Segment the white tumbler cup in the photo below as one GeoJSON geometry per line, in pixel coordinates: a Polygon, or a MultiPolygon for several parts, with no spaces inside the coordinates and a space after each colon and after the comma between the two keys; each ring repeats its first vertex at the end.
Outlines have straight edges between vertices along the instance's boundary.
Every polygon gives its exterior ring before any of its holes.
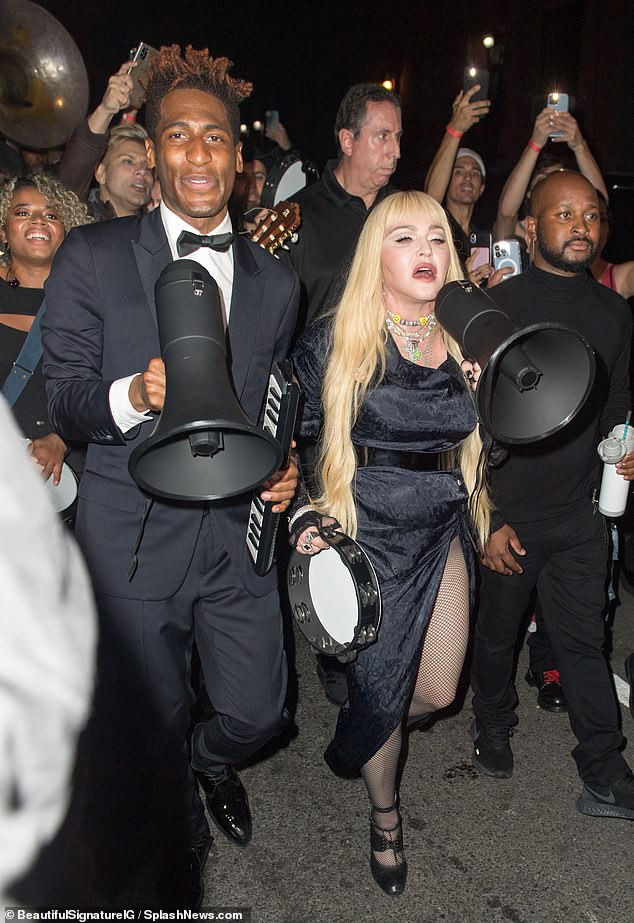
{"type": "Polygon", "coordinates": [[[599,497],[599,509],[602,514],[613,518],[621,516],[625,511],[629,492],[630,482],[616,472],[616,464],[627,454],[634,451],[634,427],[628,427],[625,442],[622,438],[625,428],[625,424],[621,424],[613,428],[609,436],[598,445],[598,454],[604,463],[602,479],[599,497]]]}

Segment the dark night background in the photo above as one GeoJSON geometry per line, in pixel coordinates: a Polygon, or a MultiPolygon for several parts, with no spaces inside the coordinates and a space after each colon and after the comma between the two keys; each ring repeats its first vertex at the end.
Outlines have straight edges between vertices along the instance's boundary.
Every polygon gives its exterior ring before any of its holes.
{"type": "MultiPolygon", "coordinates": [[[[396,185],[419,187],[439,142],[466,64],[489,64],[493,108],[489,117],[470,131],[465,143],[482,152],[488,167],[488,188],[482,201],[480,220],[491,223],[498,191],[528,139],[534,116],[544,103],[547,92],[557,88],[575,98],[574,114],[612,186],[634,186],[634,99],[630,48],[634,45],[634,19],[631,0],[479,0],[475,2],[447,2],[351,0],[312,2],[281,0],[182,0],[174,3],[77,0],[44,0],[39,4],[51,12],[73,36],[85,60],[90,80],[92,107],[100,100],[106,81],[140,39],[154,46],[177,43],[209,48],[213,55],[226,55],[234,61],[233,74],[254,81],[254,94],[243,106],[244,122],[263,119],[265,109],[276,109],[296,146],[320,167],[334,153],[333,124],[338,104],[347,87],[358,81],[395,78],[403,101],[404,138],[396,185]],[[487,31],[496,37],[496,46],[488,54],[481,42],[487,31]]],[[[634,219],[626,210],[633,195],[616,188],[612,196],[622,237],[624,225],[634,219]]]]}

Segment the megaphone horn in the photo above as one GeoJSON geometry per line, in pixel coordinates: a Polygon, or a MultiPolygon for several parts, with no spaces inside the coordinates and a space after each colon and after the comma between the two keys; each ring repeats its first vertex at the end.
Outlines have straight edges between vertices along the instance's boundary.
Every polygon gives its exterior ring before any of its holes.
{"type": "Polygon", "coordinates": [[[192,260],[176,260],[165,268],[156,283],[155,297],[159,337],[166,375],[166,395],[163,410],[151,435],[132,452],[129,461],[129,473],[143,490],[165,499],[195,501],[223,499],[252,490],[273,474],[282,464],[282,447],[271,434],[251,421],[242,409],[233,391],[227,368],[225,336],[218,285],[200,264],[192,260]]]}
{"type": "Polygon", "coordinates": [[[464,356],[478,362],[482,369],[476,392],[476,405],[482,426],[499,442],[513,444],[531,444],[552,435],[569,423],[584,405],[594,382],[596,363],[593,349],[581,334],[560,324],[540,323],[519,329],[485,292],[469,281],[446,283],[436,297],[435,314],[443,327],[460,345],[464,356]]]}

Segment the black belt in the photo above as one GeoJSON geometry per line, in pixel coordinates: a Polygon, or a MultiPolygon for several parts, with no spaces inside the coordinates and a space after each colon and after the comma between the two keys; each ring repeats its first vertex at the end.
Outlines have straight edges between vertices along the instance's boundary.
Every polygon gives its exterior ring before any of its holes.
{"type": "Polygon", "coordinates": [[[387,466],[419,471],[429,471],[442,470],[441,462],[443,453],[422,453],[407,451],[402,451],[355,445],[358,467],[379,466],[387,466]]]}

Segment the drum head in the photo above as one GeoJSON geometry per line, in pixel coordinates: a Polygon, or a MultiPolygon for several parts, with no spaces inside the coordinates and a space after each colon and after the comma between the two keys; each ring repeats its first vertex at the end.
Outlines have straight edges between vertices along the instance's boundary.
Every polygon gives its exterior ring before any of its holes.
{"type": "Polygon", "coordinates": [[[309,590],[311,599],[325,630],[339,644],[349,644],[353,641],[357,622],[357,594],[352,576],[340,558],[331,548],[315,556],[311,560],[309,571],[309,590]]]}
{"type": "Polygon", "coordinates": [[[281,201],[292,200],[295,194],[318,179],[319,173],[315,166],[308,161],[302,162],[296,154],[289,154],[271,168],[266,179],[261,198],[261,206],[271,208],[281,201]]]}
{"type": "Polygon", "coordinates": [[[295,194],[306,186],[306,175],[302,169],[302,162],[296,161],[288,166],[288,167],[280,178],[275,192],[274,201],[274,205],[283,200],[292,199],[295,194]]]}
{"type": "Polygon", "coordinates": [[[376,641],[381,618],[381,600],[379,584],[372,563],[361,547],[350,537],[333,530],[320,530],[320,534],[331,547],[313,556],[302,555],[296,550],[290,558],[287,574],[289,598],[293,614],[299,629],[315,650],[333,656],[349,655],[376,641]]]}

